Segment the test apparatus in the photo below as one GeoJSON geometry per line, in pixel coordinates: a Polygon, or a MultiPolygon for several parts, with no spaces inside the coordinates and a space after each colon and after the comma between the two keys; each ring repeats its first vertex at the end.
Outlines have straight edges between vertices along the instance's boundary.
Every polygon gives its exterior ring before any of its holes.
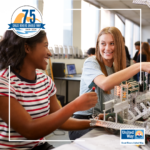
{"type": "Polygon", "coordinates": [[[104,103],[104,108],[103,113],[104,111],[104,116],[103,120],[99,120],[97,116],[97,118],[92,118],[91,121],[90,125],[93,126],[98,126],[107,128],[111,133],[116,134],[117,134],[120,129],[123,128],[132,128],[130,129],[139,128],[145,128],[145,134],[150,135],[150,91],[148,91],[148,73],[142,72],[141,73],[141,81],[140,83],[132,79],[130,79],[121,83],[120,86],[115,86],[114,91],[114,99],[104,103]],[[109,111],[112,113],[107,113],[107,111],[109,111]]]}

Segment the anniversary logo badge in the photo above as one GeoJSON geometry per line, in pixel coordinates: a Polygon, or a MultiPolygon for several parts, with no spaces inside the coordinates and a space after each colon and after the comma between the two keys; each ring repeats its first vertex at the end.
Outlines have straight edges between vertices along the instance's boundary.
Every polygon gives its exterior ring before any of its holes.
{"type": "Polygon", "coordinates": [[[22,6],[18,8],[17,8],[12,15],[11,20],[11,24],[9,24],[9,28],[7,29],[11,29],[19,36],[25,38],[29,38],[34,36],[39,33],[41,29],[45,29],[44,26],[46,24],[43,24],[42,15],[40,11],[36,8],[32,6],[22,6]]]}

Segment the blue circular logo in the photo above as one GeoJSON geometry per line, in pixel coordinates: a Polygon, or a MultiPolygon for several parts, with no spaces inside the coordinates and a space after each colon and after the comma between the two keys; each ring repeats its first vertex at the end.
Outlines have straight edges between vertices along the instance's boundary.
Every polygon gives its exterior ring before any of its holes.
{"type": "Polygon", "coordinates": [[[22,6],[18,8],[14,11],[14,12],[11,18],[11,24],[9,24],[9,29],[11,29],[19,36],[24,38],[28,38],[32,37],[36,35],[40,32],[41,29],[45,29],[44,26],[42,16],[40,11],[36,8],[32,6],[22,6]]]}

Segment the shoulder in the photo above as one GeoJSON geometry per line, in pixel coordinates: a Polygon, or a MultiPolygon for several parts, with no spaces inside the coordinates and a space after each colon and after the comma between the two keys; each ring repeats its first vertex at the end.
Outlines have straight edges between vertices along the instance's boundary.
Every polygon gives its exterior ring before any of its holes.
{"type": "Polygon", "coordinates": [[[53,80],[51,78],[40,70],[36,69],[37,79],[44,79],[49,81],[53,80]]]}
{"type": "MultiPolygon", "coordinates": [[[[0,71],[0,79],[1,93],[3,91],[7,97],[6,93],[8,92],[9,82],[9,69],[4,69],[0,71]],[[5,92],[4,90],[5,88],[5,92]]],[[[12,73],[10,73],[10,91],[15,93],[15,88],[13,87],[17,84],[14,82],[13,81],[14,74],[12,73]]]]}
{"type": "Polygon", "coordinates": [[[53,84],[53,80],[47,75],[40,70],[36,70],[37,78],[38,81],[36,82],[42,82],[40,81],[44,82],[48,82],[49,84],[53,84]]]}
{"type": "Polygon", "coordinates": [[[54,95],[55,94],[56,94],[57,89],[56,89],[54,81],[47,75],[41,71],[40,70],[36,70],[37,78],[38,81],[36,82],[42,84],[42,87],[44,85],[45,86],[45,90],[48,92],[48,96],[50,97],[54,95]]]}
{"type": "MultiPolygon", "coordinates": [[[[5,83],[7,85],[9,82],[9,69],[7,68],[0,71],[0,83],[5,83]]],[[[11,76],[10,75],[10,77],[11,77],[11,76]]]]}
{"type": "Polygon", "coordinates": [[[137,50],[136,55],[138,55],[139,51],[138,52],[137,50]]]}
{"type": "Polygon", "coordinates": [[[96,60],[96,56],[92,56],[90,57],[89,57],[85,60],[84,65],[95,64],[99,65],[98,61],[96,60]]]}
{"type": "Polygon", "coordinates": [[[54,96],[52,95],[56,94],[57,90],[55,86],[55,83],[54,82],[49,76],[42,72],[38,70],[36,70],[37,74],[37,79],[41,78],[41,81],[38,81],[38,83],[43,82],[44,82],[44,83],[46,86],[45,90],[47,90],[48,94],[49,97],[54,96]]]}
{"type": "Polygon", "coordinates": [[[0,70],[0,77],[2,77],[7,78],[9,74],[9,69],[7,67],[6,69],[0,70]]]}
{"type": "Polygon", "coordinates": [[[36,69],[36,74],[38,78],[42,78],[49,77],[47,75],[40,70],[36,69]]]}
{"type": "Polygon", "coordinates": [[[137,51],[134,56],[133,59],[133,60],[137,61],[136,60],[138,56],[138,51],[137,51]]]}
{"type": "Polygon", "coordinates": [[[143,57],[146,57],[146,54],[142,53],[142,54],[139,54],[138,57],[139,59],[140,57],[140,55],[143,57]]]}
{"type": "Polygon", "coordinates": [[[86,72],[88,71],[89,72],[97,70],[101,70],[101,68],[95,56],[90,56],[92,57],[87,58],[84,63],[83,67],[83,71],[87,71],[86,72]]]}
{"type": "Polygon", "coordinates": [[[88,57],[85,61],[97,61],[96,58],[96,56],[92,56],[88,57]]]}
{"type": "Polygon", "coordinates": [[[138,51],[137,51],[134,56],[135,58],[138,54],[138,51]]]}

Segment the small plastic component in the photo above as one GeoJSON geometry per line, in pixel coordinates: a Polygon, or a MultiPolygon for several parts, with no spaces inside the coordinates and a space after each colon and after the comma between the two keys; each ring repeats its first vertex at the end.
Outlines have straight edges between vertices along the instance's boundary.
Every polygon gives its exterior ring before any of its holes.
{"type": "MultiPolygon", "coordinates": [[[[96,117],[94,112],[94,108],[93,106],[92,118],[94,119],[96,117]]],[[[93,85],[92,90],[92,92],[95,92],[95,87],[93,85]]]]}
{"type": "Polygon", "coordinates": [[[92,87],[92,92],[95,92],[95,87],[92,87]]]}

